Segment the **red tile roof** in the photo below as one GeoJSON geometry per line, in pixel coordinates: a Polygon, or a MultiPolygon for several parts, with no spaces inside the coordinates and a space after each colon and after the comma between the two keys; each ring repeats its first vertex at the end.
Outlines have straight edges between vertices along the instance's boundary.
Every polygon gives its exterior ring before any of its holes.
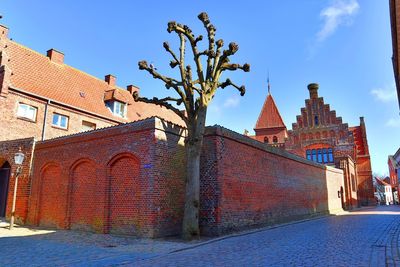
{"type": "Polygon", "coordinates": [[[154,116],[159,116],[169,121],[183,126],[184,122],[173,112],[162,107],[150,104],[139,102],[134,102],[133,97],[127,90],[110,85],[103,80],[90,75],[65,64],[61,64],[51,61],[48,57],[21,45],[9,39],[6,50],[10,60],[8,64],[12,72],[11,81],[11,88],[18,89],[44,97],[80,109],[108,118],[115,121],[126,122],[139,120],[154,116]],[[104,104],[104,97],[113,97],[121,100],[125,99],[128,104],[127,118],[121,118],[113,115],[104,104]]]}
{"type": "Polygon", "coordinates": [[[282,127],[286,127],[284,123],[277,107],[271,94],[268,94],[268,95],[264,103],[263,107],[259,116],[256,124],[255,129],[272,128],[282,127]]]}

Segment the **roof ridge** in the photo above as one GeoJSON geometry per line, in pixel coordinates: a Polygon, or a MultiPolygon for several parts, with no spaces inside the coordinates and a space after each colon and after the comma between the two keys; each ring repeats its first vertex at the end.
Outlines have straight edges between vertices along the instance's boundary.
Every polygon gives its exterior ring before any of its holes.
{"type": "Polygon", "coordinates": [[[278,114],[280,120],[282,124],[282,125],[286,127],[283,120],[281,116],[278,108],[274,100],[274,99],[271,94],[269,94],[271,98],[273,103],[273,107],[276,109],[277,113],[277,116],[278,114]]]}

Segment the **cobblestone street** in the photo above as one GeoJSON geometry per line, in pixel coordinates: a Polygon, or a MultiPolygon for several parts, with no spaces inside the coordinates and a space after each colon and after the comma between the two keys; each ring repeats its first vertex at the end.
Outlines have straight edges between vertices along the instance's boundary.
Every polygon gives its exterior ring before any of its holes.
{"type": "Polygon", "coordinates": [[[363,209],[359,211],[302,222],[290,224],[270,229],[262,229],[258,231],[201,242],[193,243],[185,243],[174,241],[136,239],[132,238],[98,235],[68,231],[59,231],[31,230],[24,228],[17,228],[11,233],[8,229],[0,228],[0,266],[107,266],[114,265],[137,266],[400,266],[399,254],[400,208],[396,206],[381,206],[373,209],[363,209]]]}

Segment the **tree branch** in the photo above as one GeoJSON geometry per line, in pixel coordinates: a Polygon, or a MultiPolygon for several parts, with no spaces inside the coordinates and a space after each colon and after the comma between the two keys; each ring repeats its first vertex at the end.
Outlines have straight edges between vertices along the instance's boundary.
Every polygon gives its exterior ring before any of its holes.
{"type": "Polygon", "coordinates": [[[223,89],[228,86],[232,86],[237,89],[240,93],[240,94],[242,97],[245,93],[246,92],[245,87],[244,85],[240,86],[240,87],[232,82],[230,79],[226,79],[226,81],[222,83],[220,83],[219,82],[218,87],[221,87],[223,89]]]}
{"type": "Polygon", "coordinates": [[[200,59],[200,56],[198,51],[197,46],[198,39],[195,38],[193,34],[191,29],[186,25],[182,25],[173,21],[172,21],[168,23],[168,27],[167,30],[170,34],[173,31],[177,33],[178,35],[183,34],[189,41],[191,45],[195,63],[196,63],[196,68],[199,80],[203,91],[205,91],[206,88],[202,66],[200,59]]]}
{"type": "Polygon", "coordinates": [[[224,44],[224,41],[221,39],[219,39],[216,43],[217,47],[216,52],[216,54],[214,58],[213,69],[212,73],[212,77],[215,77],[215,74],[217,70],[217,66],[218,66],[221,55],[221,51],[224,44]]]}
{"type": "Polygon", "coordinates": [[[215,56],[214,46],[215,38],[215,34],[216,30],[215,26],[211,24],[207,13],[203,12],[198,15],[199,20],[202,21],[205,28],[207,30],[208,38],[209,45],[208,50],[209,51],[207,61],[206,80],[210,80],[212,73],[212,66],[213,68],[212,60],[215,56]]]}
{"type": "Polygon", "coordinates": [[[165,42],[164,41],[163,46],[167,52],[169,52],[176,62],[180,62],[179,61],[177,57],[173,51],[171,50],[169,45],[168,42],[165,42]]]}
{"type": "Polygon", "coordinates": [[[141,61],[138,63],[140,71],[141,70],[145,70],[150,73],[153,77],[153,78],[162,80],[165,84],[165,86],[167,89],[174,88],[175,90],[179,95],[182,99],[185,99],[186,97],[184,93],[179,87],[179,85],[182,85],[182,82],[179,82],[175,79],[164,76],[155,71],[155,69],[148,66],[147,62],[145,61],[141,61]]]}
{"type": "Polygon", "coordinates": [[[246,63],[243,65],[237,64],[233,64],[225,63],[221,65],[221,70],[223,71],[227,70],[234,71],[238,69],[242,69],[245,72],[249,72],[250,70],[250,65],[246,63]]]}
{"type": "Polygon", "coordinates": [[[168,97],[160,99],[159,99],[155,97],[152,99],[151,99],[144,97],[139,97],[138,93],[136,90],[133,94],[133,97],[136,102],[140,101],[141,102],[153,104],[157,105],[162,106],[173,111],[175,113],[184,121],[186,125],[188,124],[188,120],[187,118],[182,111],[177,108],[176,108],[167,102],[165,101],[176,101],[179,106],[178,101],[182,99],[177,99],[168,97]]]}

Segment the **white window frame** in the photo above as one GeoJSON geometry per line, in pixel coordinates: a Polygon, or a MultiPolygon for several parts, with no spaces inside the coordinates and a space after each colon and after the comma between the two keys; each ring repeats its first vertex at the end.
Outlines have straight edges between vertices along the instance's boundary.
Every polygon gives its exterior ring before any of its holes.
{"type": "Polygon", "coordinates": [[[124,118],[126,117],[126,109],[127,111],[126,105],[127,107],[126,103],[120,102],[121,101],[116,101],[114,100],[107,104],[107,106],[112,113],[116,116],[124,118]],[[122,111],[121,109],[122,106],[122,111]]]}
{"type": "Polygon", "coordinates": [[[17,116],[17,117],[27,119],[32,121],[36,121],[37,113],[37,108],[33,106],[26,104],[22,103],[18,103],[17,116]],[[34,112],[31,114],[29,113],[34,112]]]}
{"type": "Polygon", "coordinates": [[[53,113],[52,122],[52,126],[54,126],[58,128],[67,129],[68,129],[69,119],[69,117],[68,116],[57,113],[53,113]],[[65,121],[65,126],[61,125],[62,123],[62,118],[63,118],[67,119],[65,121]],[[55,124],[54,119],[57,115],[58,117],[56,122],[55,124]]]}

